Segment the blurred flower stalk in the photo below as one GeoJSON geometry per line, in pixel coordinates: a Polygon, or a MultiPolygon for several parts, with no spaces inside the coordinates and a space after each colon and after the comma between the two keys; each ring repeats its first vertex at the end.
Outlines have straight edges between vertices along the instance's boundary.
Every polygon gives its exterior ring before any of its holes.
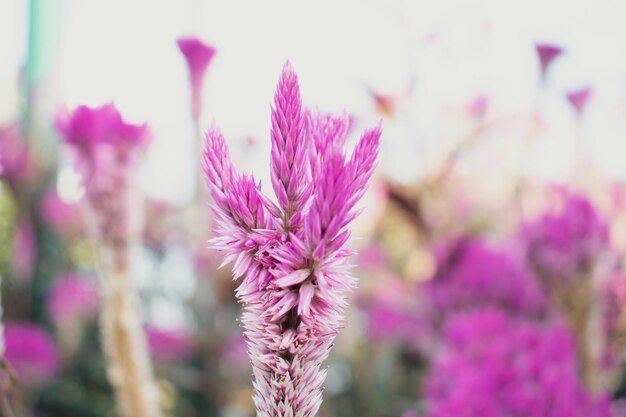
{"type": "Polygon", "coordinates": [[[125,417],[161,417],[158,389],[155,383],[140,315],[137,293],[134,287],[130,269],[130,251],[140,238],[139,195],[135,183],[140,153],[146,148],[150,141],[150,135],[146,125],[133,125],[125,122],[114,105],[110,104],[98,108],[78,107],[71,114],[58,116],[57,127],[74,154],[76,167],[83,178],[93,234],[99,245],[101,309],[100,315],[102,343],[107,362],[108,377],[114,389],[120,413],[125,417]]]}

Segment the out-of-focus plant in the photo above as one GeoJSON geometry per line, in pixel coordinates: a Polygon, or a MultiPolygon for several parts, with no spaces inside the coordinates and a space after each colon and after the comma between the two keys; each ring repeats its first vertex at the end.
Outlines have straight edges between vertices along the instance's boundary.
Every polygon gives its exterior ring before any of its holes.
{"type": "Polygon", "coordinates": [[[107,361],[108,377],[115,390],[118,405],[121,415],[129,417],[157,417],[161,415],[157,387],[154,381],[140,315],[136,291],[133,285],[130,267],[130,250],[141,235],[138,220],[138,194],[135,182],[139,154],[149,144],[150,136],[146,125],[134,125],[126,123],[113,105],[109,104],[98,108],[80,106],[69,115],[62,115],[57,120],[57,126],[68,145],[74,152],[78,171],[82,174],[93,224],[93,233],[99,243],[101,268],[100,278],[102,342],[107,361]]]}
{"type": "Polygon", "coordinates": [[[607,397],[593,398],[579,380],[576,367],[576,346],[567,327],[557,323],[544,324],[520,320],[496,309],[489,308],[457,316],[449,321],[443,329],[442,345],[435,355],[425,383],[426,417],[453,416],[499,417],[509,415],[543,416],[550,417],[564,416],[607,417],[611,416],[609,401],[607,397]]]}

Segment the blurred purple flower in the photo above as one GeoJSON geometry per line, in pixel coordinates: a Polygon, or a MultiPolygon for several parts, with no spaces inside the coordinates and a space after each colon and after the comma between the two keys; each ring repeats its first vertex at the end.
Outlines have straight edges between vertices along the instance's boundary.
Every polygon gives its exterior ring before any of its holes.
{"type": "Polygon", "coordinates": [[[90,318],[96,315],[99,305],[99,300],[97,282],[93,277],[84,275],[79,273],[68,273],[57,277],[50,288],[47,299],[47,310],[54,323],[60,323],[72,320],[90,318]]]}
{"type": "Polygon", "coordinates": [[[580,89],[571,91],[567,93],[566,97],[569,102],[572,106],[576,113],[578,117],[581,117],[584,111],[591,96],[592,91],[590,87],[585,87],[580,89]]]}
{"type": "Polygon", "coordinates": [[[548,71],[551,63],[559,56],[564,52],[562,48],[558,46],[550,44],[536,44],[535,47],[540,63],[541,75],[542,80],[545,80],[548,71]]]}
{"type": "Polygon", "coordinates": [[[610,403],[607,397],[594,398],[583,387],[577,375],[576,348],[572,336],[565,326],[558,324],[543,325],[536,322],[523,322],[493,308],[457,316],[447,323],[443,332],[443,342],[426,377],[425,388],[427,408],[426,417],[491,417],[514,416],[575,417],[610,417],[610,403]]]}
{"type": "Polygon", "coordinates": [[[182,329],[172,330],[167,330],[147,325],[145,329],[150,352],[156,360],[163,361],[172,361],[183,360],[193,353],[193,344],[192,335],[188,332],[182,329]]]}
{"type": "Polygon", "coordinates": [[[135,171],[138,154],[147,147],[151,138],[146,125],[134,125],[126,123],[113,104],[109,104],[96,108],[80,106],[70,114],[57,117],[56,125],[66,142],[75,152],[77,169],[83,176],[87,198],[96,216],[96,231],[99,237],[109,239],[113,246],[118,246],[127,240],[129,227],[126,207],[130,199],[128,193],[135,171]]]}
{"type": "Polygon", "coordinates": [[[146,125],[135,125],[126,123],[114,104],[110,103],[99,107],[92,108],[82,105],[76,108],[72,113],[58,116],[56,120],[56,125],[66,142],[80,152],[84,153],[86,157],[95,157],[95,153],[102,145],[108,145],[117,149],[120,157],[124,157],[135,148],[145,147],[151,139],[146,125]]]}
{"type": "Polygon", "coordinates": [[[598,256],[609,247],[609,234],[607,222],[599,216],[592,204],[587,198],[581,195],[571,194],[566,191],[558,191],[558,204],[553,206],[542,216],[535,220],[524,224],[521,231],[522,239],[525,243],[529,264],[542,275],[546,275],[548,279],[558,278],[571,280],[582,277],[598,256]]]}
{"type": "Polygon", "coordinates": [[[547,312],[547,301],[532,276],[516,258],[505,250],[492,247],[482,240],[469,238],[452,241],[438,249],[438,269],[434,277],[423,285],[423,294],[425,301],[429,306],[435,322],[443,322],[449,315],[490,306],[506,311],[513,315],[529,317],[539,317],[547,312]]]}
{"type": "Polygon", "coordinates": [[[350,117],[345,114],[338,116],[303,111],[297,76],[288,62],[283,69],[275,95],[272,113],[270,174],[272,186],[277,198],[277,205],[262,194],[260,185],[250,176],[238,174],[232,165],[223,136],[214,127],[207,133],[204,167],[214,205],[217,228],[213,244],[224,255],[224,263],[234,262],[233,277],[243,279],[237,290],[237,297],[244,307],[242,320],[254,374],[255,400],[258,416],[287,415],[305,417],[316,415],[322,400],[322,386],[327,372],[320,369],[323,361],[328,357],[333,341],[343,324],[342,314],[347,306],[346,294],[355,287],[355,279],[349,273],[349,257],[353,252],[344,247],[350,235],[348,225],[358,214],[354,206],[364,194],[375,166],[381,132],[379,127],[366,131],[357,144],[350,159],[346,159],[343,149],[350,126],[350,117]]]}
{"type": "Polygon", "coordinates": [[[45,330],[37,325],[28,323],[6,322],[4,328],[5,347],[6,349],[5,355],[8,362],[14,369],[19,380],[27,384],[35,384],[44,382],[52,377],[60,367],[60,358],[53,340],[45,330]]]}
{"type": "Polygon", "coordinates": [[[189,37],[178,38],[177,44],[187,63],[190,77],[192,100],[192,115],[194,120],[198,122],[202,109],[202,89],[206,70],[217,50],[211,46],[205,44],[197,38],[189,37]]]}

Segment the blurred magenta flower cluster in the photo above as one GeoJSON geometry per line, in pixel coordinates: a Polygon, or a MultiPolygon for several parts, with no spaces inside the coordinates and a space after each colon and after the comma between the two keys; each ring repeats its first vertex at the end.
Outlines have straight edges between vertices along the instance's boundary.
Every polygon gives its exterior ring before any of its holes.
{"type": "Polygon", "coordinates": [[[459,416],[496,417],[517,415],[555,417],[568,416],[607,417],[611,416],[608,398],[594,399],[581,383],[576,368],[576,347],[569,331],[562,323],[554,322],[544,324],[519,320],[493,308],[487,308],[462,315],[458,315],[447,323],[443,330],[442,345],[433,359],[426,383],[427,417],[459,416]]]}

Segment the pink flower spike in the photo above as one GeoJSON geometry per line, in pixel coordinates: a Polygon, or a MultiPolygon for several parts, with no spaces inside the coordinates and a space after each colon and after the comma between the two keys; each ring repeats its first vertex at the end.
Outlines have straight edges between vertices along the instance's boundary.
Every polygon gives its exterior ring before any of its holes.
{"type": "Polygon", "coordinates": [[[194,120],[198,122],[202,109],[202,89],[204,82],[205,73],[217,50],[211,46],[204,43],[198,39],[193,37],[183,37],[178,39],[177,44],[187,63],[189,72],[192,98],[192,115],[194,120]]]}
{"type": "Polygon", "coordinates": [[[567,93],[567,99],[572,106],[576,113],[579,118],[583,115],[584,111],[591,96],[592,91],[590,87],[585,87],[580,89],[571,91],[567,93]]]}
{"type": "Polygon", "coordinates": [[[328,356],[335,337],[343,326],[342,314],[347,306],[346,294],[354,289],[356,280],[350,275],[348,258],[353,252],[343,247],[349,236],[348,224],[358,215],[354,207],[364,192],[375,167],[381,131],[379,127],[366,131],[357,145],[351,159],[347,161],[343,149],[351,124],[349,115],[323,115],[316,111],[303,114],[297,76],[288,62],[283,69],[274,99],[272,115],[270,173],[277,205],[261,193],[260,186],[251,177],[237,174],[230,162],[223,137],[213,129],[207,135],[204,156],[206,176],[216,215],[216,237],[212,240],[213,246],[222,252],[225,263],[233,262],[233,277],[242,281],[235,294],[243,306],[242,322],[253,370],[255,391],[254,398],[258,416],[283,416],[314,417],[321,405],[322,387],[326,374],[320,367],[328,356]]]}
{"type": "Polygon", "coordinates": [[[274,284],[279,287],[283,288],[287,288],[293,285],[299,284],[303,282],[306,278],[310,276],[311,271],[307,269],[303,269],[301,270],[297,270],[290,273],[280,278],[274,280],[274,284]]]}
{"type": "Polygon", "coordinates": [[[550,44],[536,44],[535,46],[536,52],[538,56],[540,64],[541,78],[545,81],[550,65],[554,60],[564,52],[562,48],[556,45],[550,44]]]}
{"type": "Polygon", "coordinates": [[[272,110],[272,127],[271,132],[272,146],[270,163],[272,186],[278,198],[279,205],[285,213],[284,226],[287,229],[298,226],[292,222],[291,215],[303,209],[311,189],[307,187],[307,155],[305,151],[305,142],[303,126],[302,106],[297,76],[288,61],[283,68],[274,100],[274,106],[272,110]]]}

